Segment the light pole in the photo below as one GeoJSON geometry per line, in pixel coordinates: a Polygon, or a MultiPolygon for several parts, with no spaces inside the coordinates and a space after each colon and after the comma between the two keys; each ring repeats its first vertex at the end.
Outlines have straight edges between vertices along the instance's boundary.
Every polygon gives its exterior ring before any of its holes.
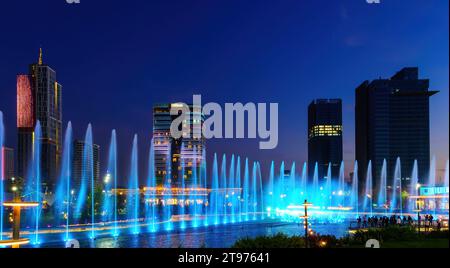
{"type": "Polygon", "coordinates": [[[303,204],[304,208],[304,216],[299,217],[303,219],[304,219],[304,223],[305,237],[305,247],[308,248],[308,230],[309,232],[308,223],[308,207],[313,205],[311,204],[313,203],[308,203],[306,199],[303,204]]]}
{"type": "Polygon", "coordinates": [[[421,212],[420,207],[419,199],[416,199],[416,208],[415,212],[417,212],[418,226],[418,233],[420,236],[421,223],[420,210],[421,212]]]}

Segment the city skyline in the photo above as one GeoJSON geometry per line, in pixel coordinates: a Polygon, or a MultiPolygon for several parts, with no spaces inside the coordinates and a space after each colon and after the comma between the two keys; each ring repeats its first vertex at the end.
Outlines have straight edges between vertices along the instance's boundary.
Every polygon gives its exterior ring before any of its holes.
{"type": "MultiPolygon", "coordinates": [[[[231,154],[231,152],[264,162],[276,159],[301,163],[307,159],[307,140],[306,133],[307,103],[316,98],[342,98],[344,122],[344,160],[348,163],[354,160],[354,90],[362,81],[379,76],[386,78],[403,67],[418,66],[421,70],[422,76],[430,79],[430,89],[441,91],[435,101],[431,98],[431,154],[437,156],[438,168],[442,169],[448,156],[448,71],[448,50],[448,29],[446,25],[432,31],[435,35],[443,33],[441,44],[424,44],[414,49],[415,56],[407,51],[404,59],[378,61],[364,68],[357,68],[358,61],[343,65],[341,70],[336,69],[339,51],[351,58],[364,55],[375,47],[362,40],[349,38],[344,42],[346,34],[339,35],[340,49],[330,55],[332,59],[326,61],[316,54],[330,50],[323,46],[315,51],[315,57],[306,57],[306,53],[295,51],[304,47],[296,34],[306,34],[309,38],[318,37],[314,34],[317,30],[327,38],[332,33],[324,29],[332,21],[325,21],[316,28],[298,30],[282,28],[292,22],[303,22],[311,27],[312,19],[304,15],[297,18],[290,12],[285,22],[274,22],[271,33],[275,33],[275,29],[284,30],[281,39],[288,42],[291,37],[293,42],[288,51],[279,56],[270,55],[263,57],[264,67],[253,68],[255,73],[246,78],[238,74],[238,60],[223,70],[225,77],[214,75],[204,78],[208,68],[220,68],[216,65],[203,67],[215,53],[203,51],[203,57],[197,49],[192,48],[193,40],[185,41],[184,51],[199,56],[200,62],[184,54],[178,62],[166,55],[157,57],[157,62],[165,71],[178,70],[172,79],[166,74],[156,78],[162,71],[155,71],[155,66],[146,66],[139,57],[149,60],[150,52],[141,46],[138,55],[129,52],[126,57],[120,52],[137,43],[133,38],[128,43],[108,44],[100,55],[88,60],[83,56],[81,62],[75,59],[76,55],[63,54],[64,46],[55,44],[51,37],[45,34],[30,43],[14,49],[8,43],[0,45],[3,51],[12,51],[5,58],[9,68],[0,67],[0,85],[2,92],[0,107],[5,117],[7,140],[6,146],[17,148],[15,144],[14,112],[15,108],[15,83],[10,83],[17,73],[24,73],[26,65],[36,60],[37,48],[42,44],[47,63],[58,71],[58,78],[64,86],[63,93],[64,117],[63,130],[70,119],[74,125],[75,137],[82,138],[88,122],[93,123],[94,141],[102,147],[102,173],[104,175],[108,143],[111,129],[117,129],[119,149],[126,157],[132,149],[129,145],[135,132],[139,134],[141,147],[140,167],[145,171],[145,160],[150,144],[152,109],[153,103],[188,101],[193,93],[200,93],[209,100],[221,103],[230,102],[280,102],[280,145],[276,150],[268,152],[260,151],[255,141],[232,141],[233,146],[227,146],[228,142],[208,140],[208,158],[214,152],[231,154]],[[132,73],[126,72],[122,64],[116,65],[118,71],[126,74],[110,82],[104,72],[110,73],[116,70],[105,65],[122,61],[132,68],[132,73]],[[314,60],[319,60],[320,67],[326,66],[323,70],[317,66],[311,69],[289,60],[290,55],[299,60],[304,56],[309,64],[314,60]],[[102,64],[86,77],[76,65],[102,64]],[[261,94],[248,95],[242,92],[245,87],[250,89],[261,88],[261,94]],[[87,113],[76,108],[83,102],[93,112],[87,113]],[[282,64],[285,73],[275,70],[272,65],[277,62],[282,64]],[[124,102],[128,102],[120,115],[113,111],[124,102]],[[265,72],[271,72],[272,76],[268,78],[260,78],[265,72]],[[221,84],[226,76],[232,82],[221,84]],[[320,76],[333,77],[321,82],[320,76]],[[124,58],[130,58],[139,64],[133,64],[124,58]],[[99,76],[104,84],[97,85],[99,76]],[[147,73],[151,80],[142,79],[147,73]],[[187,73],[195,77],[188,80],[187,73]],[[290,65],[295,66],[294,71],[289,69],[290,65]],[[334,87],[343,88],[334,92],[334,87]],[[169,60],[161,66],[163,59],[169,60]],[[292,101],[292,91],[296,101],[292,101]],[[305,79],[309,74],[313,78],[305,79]],[[223,94],[229,90],[232,94],[223,94]]],[[[342,5],[331,4],[332,19],[339,19],[351,33],[361,33],[361,29],[354,29],[348,24],[362,18],[350,18],[348,14],[350,7],[371,13],[389,13],[366,5],[363,0],[360,4],[342,5]]],[[[248,67],[260,66],[254,59],[264,51],[259,51],[249,58],[250,49],[238,45],[231,50],[252,60],[248,67]]],[[[224,27],[219,35],[209,35],[210,45],[200,47],[212,49],[219,38],[231,37],[238,41],[237,36],[233,36],[224,27]]],[[[420,3],[422,10],[443,10],[449,3],[420,3]]],[[[261,27],[249,27],[245,32],[262,42],[264,33],[261,27]]],[[[88,27],[85,23],[75,27],[72,20],[63,20],[67,24],[77,29],[76,36],[82,36],[81,29],[88,27]]],[[[81,4],[78,11],[67,11],[67,6],[57,4],[52,8],[66,12],[86,12],[81,4]]],[[[297,8],[316,9],[324,4],[301,3],[297,8]]],[[[120,173],[126,176],[128,169],[128,158],[121,161],[120,173]]],[[[403,24],[399,22],[399,27],[418,22],[418,18],[410,16],[403,24]]],[[[367,23],[375,35],[381,35],[371,18],[367,23]]],[[[405,41],[396,48],[390,47],[390,53],[411,46],[405,41]]],[[[253,20],[237,17],[251,26],[260,21],[255,16],[253,20]]],[[[384,45],[388,46],[398,39],[388,35],[384,45]]],[[[418,11],[418,2],[413,1],[408,9],[418,11]]],[[[93,44],[96,49],[107,40],[103,39],[93,44]]],[[[283,44],[271,42],[265,49],[275,45],[278,49],[283,44]]],[[[14,29],[9,28],[5,31],[12,39],[14,29]]],[[[424,27],[423,32],[430,31],[431,20],[424,27]]],[[[202,8],[214,11],[215,3],[202,8]]],[[[199,21],[187,29],[199,34],[193,27],[198,25],[199,21]]],[[[280,5],[273,14],[286,10],[280,5]]],[[[268,11],[265,6],[254,15],[268,11]]],[[[416,38],[424,37],[417,28],[416,38]]],[[[246,44],[252,44],[251,38],[244,38],[246,44]]],[[[173,40],[160,40],[174,45],[173,40]]],[[[63,40],[66,45],[70,38],[66,36],[63,40]]],[[[221,51],[221,57],[225,57],[227,51],[221,51]]],[[[92,53],[88,48],[81,54],[92,53]]],[[[395,9],[398,5],[385,3],[395,9]]],[[[195,8],[185,3],[184,8],[195,8]]],[[[382,54],[380,49],[375,49],[376,54],[382,54]]],[[[88,5],[91,10],[100,7],[88,5]]],[[[180,37],[184,35],[178,32],[176,36],[180,37]]],[[[15,8],[15,3],[7,4],[15,8]]],[[[146,21],[142,14],[139,18],[146,21]]],[[[138,8],[132,5],[129,9],[138,8]]],[[[163,4],[157,7],[164,9],[163,4]]]]}

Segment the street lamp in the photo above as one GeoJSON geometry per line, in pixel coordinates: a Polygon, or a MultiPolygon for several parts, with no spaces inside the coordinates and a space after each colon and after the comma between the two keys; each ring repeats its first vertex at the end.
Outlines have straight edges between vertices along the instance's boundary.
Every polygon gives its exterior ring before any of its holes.
{"type": "Polygon", "coordinates": [[[299,217],[302,219],[304,219],[304,223],[305,237],[305,247],[308,248],[308,230],[309,232],[308,223],[308,217],[309,219],[308,212],[308,207],[313,205],[311,204],[313,203],[308,203],[306,199],[303,204],[305,212],[304,211],[304,216],[299,217]]]}
{"type": "Polygon", "coordinates": [[[417,212],[418,226],[418,234],[420,235],[421,224],[420,211],[421,213],[420,207],[420,203],[418,197],[416,200],[416,210],[413,211],[416,212],[417,212]]]}

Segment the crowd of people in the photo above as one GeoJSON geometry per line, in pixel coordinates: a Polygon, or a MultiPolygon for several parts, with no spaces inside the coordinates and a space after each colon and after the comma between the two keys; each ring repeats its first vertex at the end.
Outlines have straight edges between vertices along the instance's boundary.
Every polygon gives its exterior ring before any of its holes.
{"type": "Polygon", "coordinates": [[[359,216],[357,219],[357,228],[382,228],[390,226],[416,226],[420,224],[421,227],[425,227],[425,231],[426,230],[432,229],[435,225],[438,230],[442,229],[441,228],[442,221],[439,217],[435,222],[436,224],[434,225],[434,217],[431,215],[425,215],[423,218],[420,214],[416,222],[411,216],[403,216],[403,217],[395,215],[391,215],[390,217],[384,216],[377,216],[367,217],[365,214],[363,217],[359,216]]]}

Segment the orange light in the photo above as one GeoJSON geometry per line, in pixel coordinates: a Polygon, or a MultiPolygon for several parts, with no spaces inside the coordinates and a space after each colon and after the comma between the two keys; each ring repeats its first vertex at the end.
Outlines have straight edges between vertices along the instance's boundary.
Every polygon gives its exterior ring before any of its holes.
{"type": "Polygon", "coordinates": [[[8,207],[35,207],[39,206],[39,203],[35,202],[7,202],[3,203],[3,206],[8,207]]]}
{"type": "Polygon", "coordinates": [[[3,246],[15,246],[27,244],[31,241],[28,239],[20,239],[18,240],[6,240],[0,241],[0,245],[3,246]]]}

